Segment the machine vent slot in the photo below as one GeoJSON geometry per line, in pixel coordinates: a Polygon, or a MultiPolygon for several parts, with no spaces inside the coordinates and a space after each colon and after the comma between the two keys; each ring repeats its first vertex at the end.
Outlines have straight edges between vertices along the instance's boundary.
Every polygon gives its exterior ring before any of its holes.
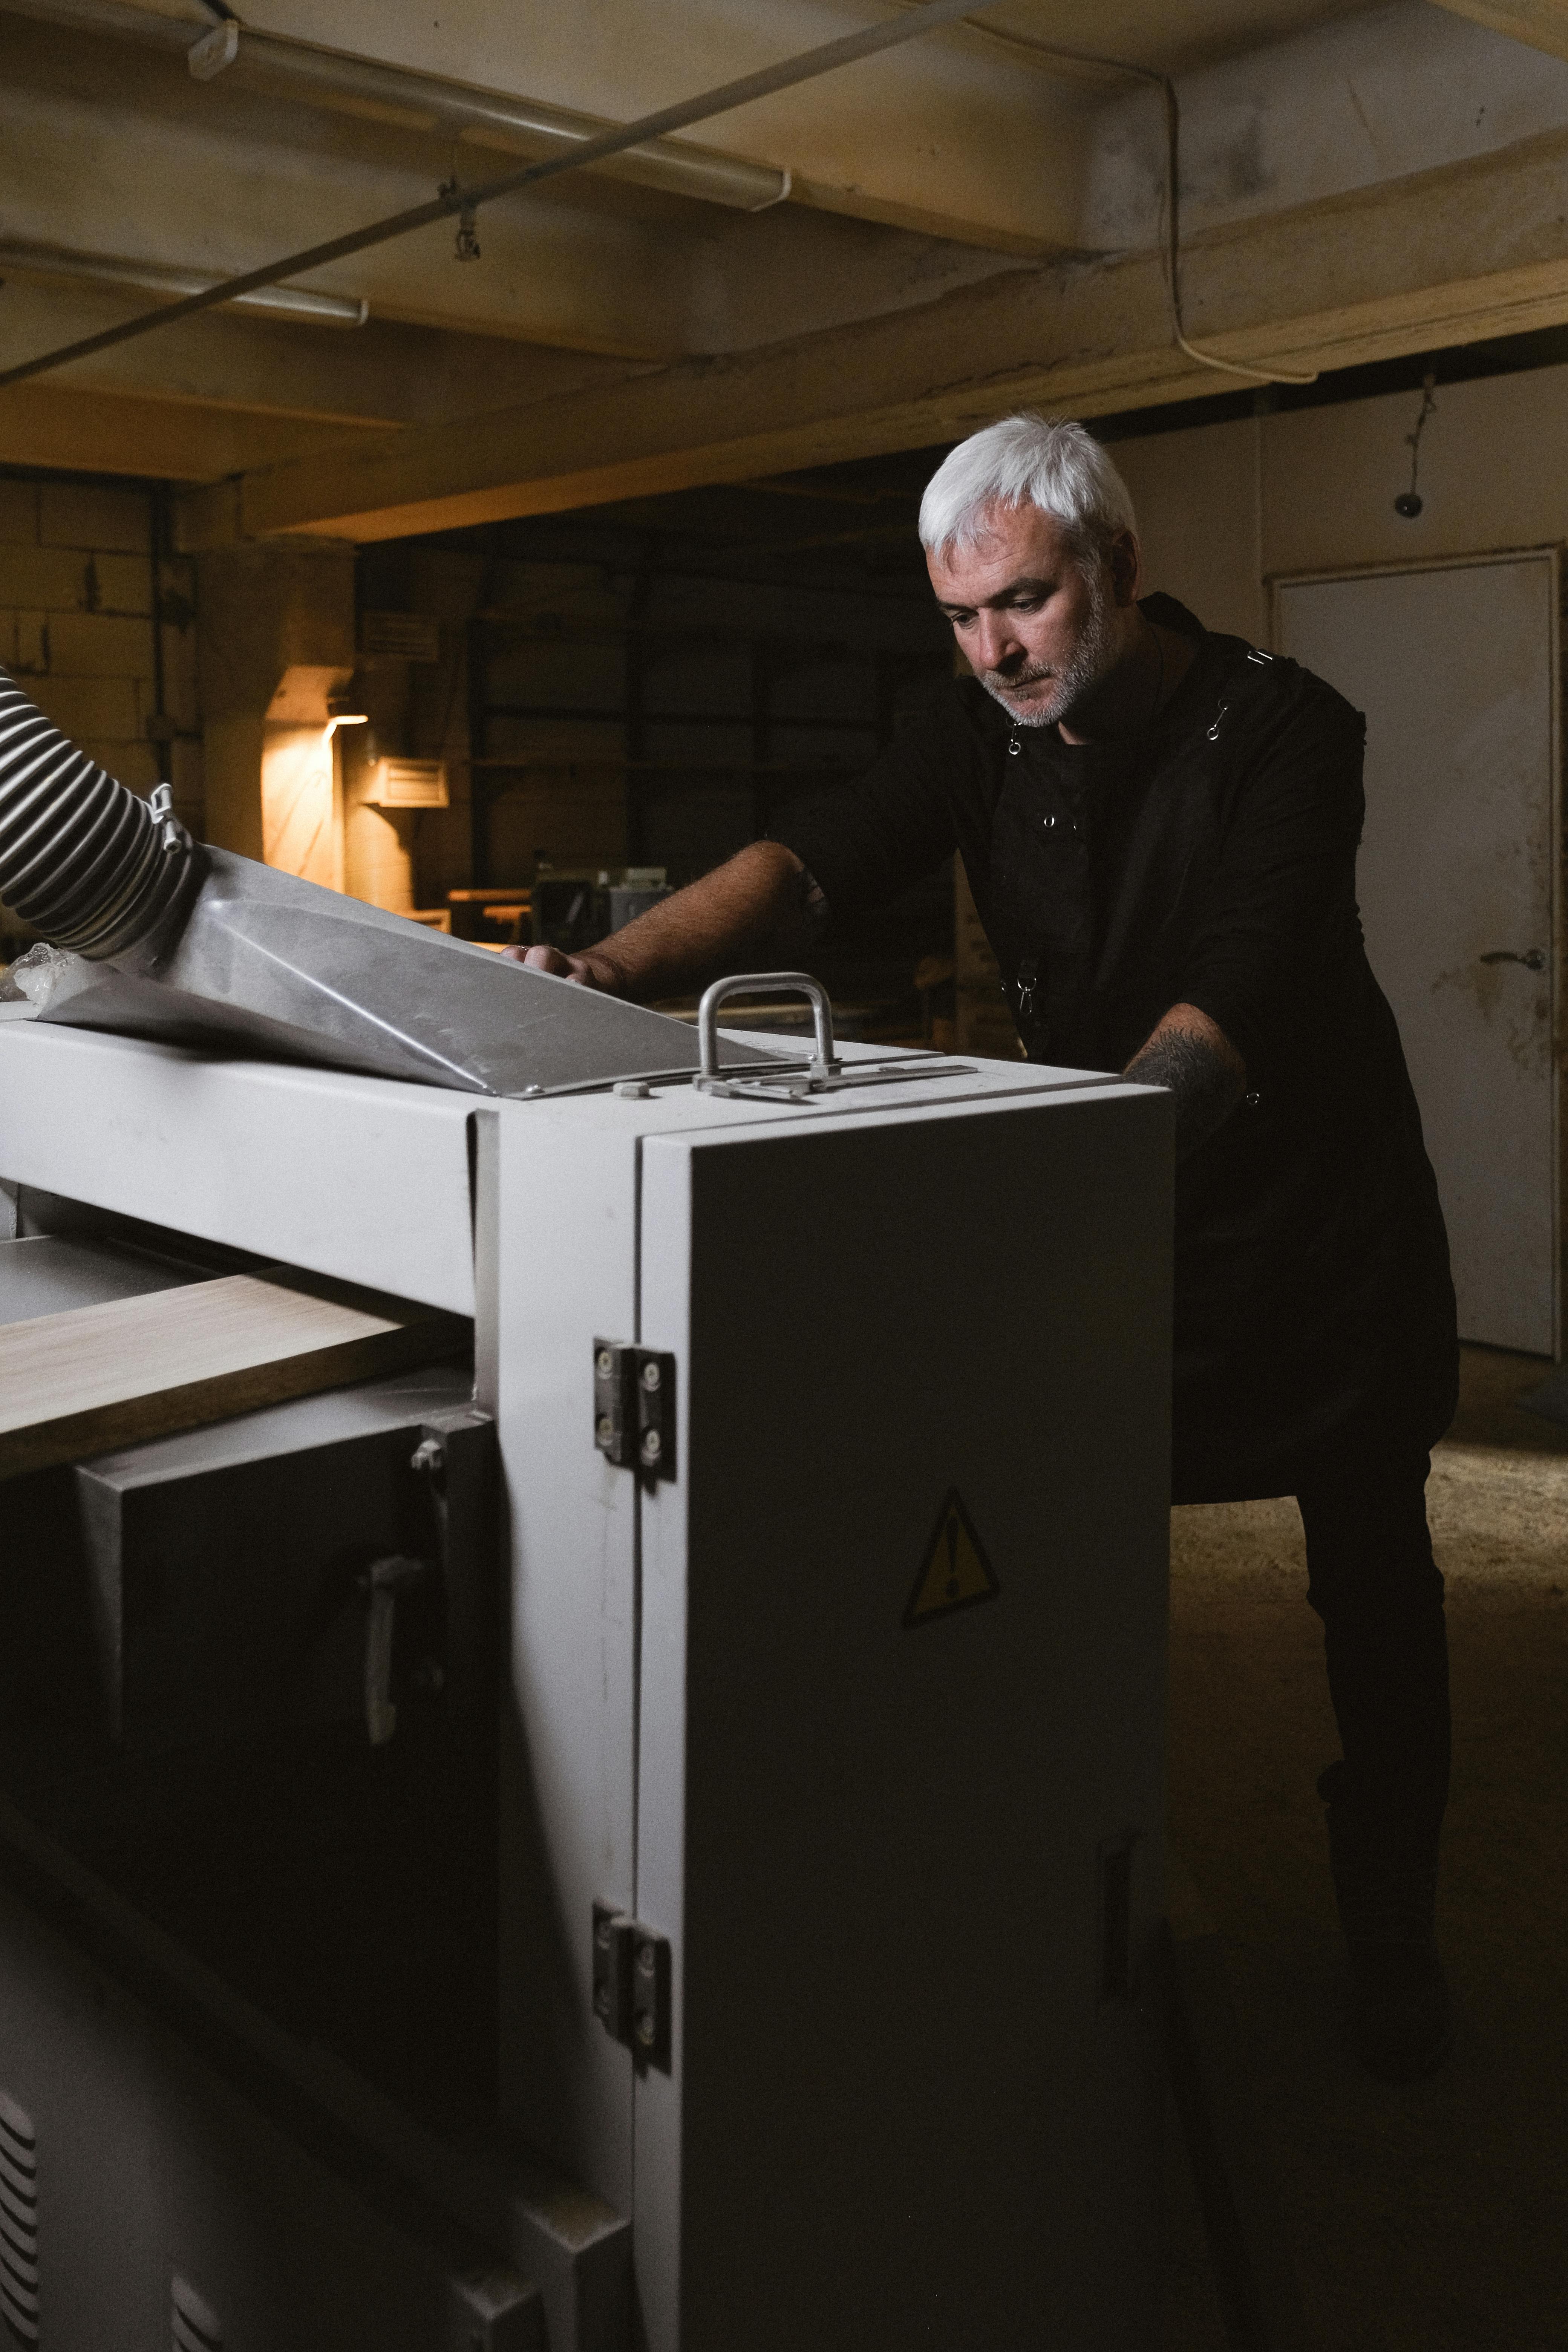
{"type": "Polygon", "coordinates": [[[171,2300],[171,2352],[222,2352],[223,2338],[220,2322],[206,2303],[183,2277],[176,2273],[173,2278],[171,2300]]]}
{"type": "Polygon", "coordinates": [[[38,2343],[38,2243],[36,2132],[31,2118],[8,2095],[0,2090],[0,2321],[12,2340],[29,2346],[38,2343]]]}

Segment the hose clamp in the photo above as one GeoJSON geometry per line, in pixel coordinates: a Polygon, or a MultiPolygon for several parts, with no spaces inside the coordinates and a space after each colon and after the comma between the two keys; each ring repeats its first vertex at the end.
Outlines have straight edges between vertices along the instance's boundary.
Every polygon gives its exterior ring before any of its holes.
{"type": "Polygon", "coordinates": [[[149,805],[158,828],[161,845],[166,855],[184,851],[191,845],[189,834],[174,815],[172,786],[167,781],[158,782],[150,796],[149,805]]]}

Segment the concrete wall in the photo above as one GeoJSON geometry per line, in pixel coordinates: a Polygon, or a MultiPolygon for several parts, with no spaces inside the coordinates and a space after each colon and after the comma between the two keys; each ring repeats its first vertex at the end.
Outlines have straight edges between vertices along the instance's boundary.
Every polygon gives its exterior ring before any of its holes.
{"type": "MultiPolygon", "coordinates": [[[[354,665],[353,549],[297,538],[280,544],[217,551],[198,559],[155,551],[158,494],[137,484],[19,473],[0,480],[0,663],[69,738],[133,791],[146,794],[163,776],[172,782],[176,811],[195,835],[258,857],[264,854],[264,740],[271,700],[294,664],[315,664],[321,676],[347,679],[354,665]]],[[[334,795],[325,860],[303,866],[314,877],[342,884],[344,858],[334,795]]],[[[324,702],[308,742],[314,763],[321,765],[324,702]]],[[[0,926],[11,947],[23,936],[13,923],[0,926]]]]}
{"type": "Polygon", "coordinates": [[[1257,419],[1116,443],[1110,452],[1131,493],[1143,550],[1145,591],[1158,589],[1180,598],[1209,626],[1256,639],[1266,627],[1259,546],[1258,482],[1260,425],[1257,419]]]}
{"type": "Polygon", "coordinates": [[[161,745],[149,730],[156,718],[152,496],[140,488],[59,479],[0,478],[0,663],[66,733],[132,790],[147,793],[164,772],[172,779],[178,814],[197,831],[203,821],[203,783],[195,688],[195,632],[190,559],[167,557],[155,567],[160,604],[164,717],[174,734],[161,745]]]}
{"type": "Polygon", "coordinates": [[[1406,442],[1421,409],[1418,391],[1293,411],[1117,443],[1111,452],[1132,493],[1144,541],[1146,583],[1179,595],[1209,625],[1268,643],[1268,581],[1296,573],[1407,562],[1568,541],[1568,368],[1551,368],[1439,388],[1419,449],[1423,513],[1412,522],[1395,515],[1393,499],[1409,487],[1411,453],[1406,442]]]}

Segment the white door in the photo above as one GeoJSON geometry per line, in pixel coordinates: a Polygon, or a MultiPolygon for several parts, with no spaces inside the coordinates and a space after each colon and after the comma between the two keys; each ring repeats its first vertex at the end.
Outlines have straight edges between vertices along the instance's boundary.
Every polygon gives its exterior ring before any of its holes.
{"type": "Polygon", "coordinates": [[[1550,553],[1407,572],[1282,584],[1278,591],[1278,644],[1367,714],[1366,817],[1357,887],[1371,964],[1397,1016],[1447,1220],[1463,1338],[1550,1357],[1556,1346],[1556,1097],[1552,1049],[1553,876],[1556,837],[1556,562],[1550,553]]]}

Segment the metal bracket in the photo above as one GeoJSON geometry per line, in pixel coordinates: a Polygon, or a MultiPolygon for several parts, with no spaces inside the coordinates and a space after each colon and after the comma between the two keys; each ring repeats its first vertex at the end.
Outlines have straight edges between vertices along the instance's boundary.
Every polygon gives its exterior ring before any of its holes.
{"type": "Polygon", "coordinates": [[[596,1901],[593,1906],[593,1996],[595,2011],[611,2038],[631,2049],[637,2057],[668,2074],[670,2066],[671,1957],[668,1938],[610,1905],[596,1901]]]}
{"type": "Polygon", "coordinates": [[[595,1444],[615,1465],[639,1470],[652,1480],[673,1479],[676,1474],[676,1364],[674,1355],[596,1338],[595,1345],[595,1444]]]}
{"type": "Polygon", "coordinates": [[[826,1098],[877,1086],[904,1085],[918,1080],[976,1076],[975,1064],[909,1054],[894,1064],[860,1062],[848,1068],[836,1063],[831,1076],[818,1078],[808,1072],[787,1067],[779,1076],[741,1076],[722,1080],[697,1081],[708,1094],[744,1101],[813,1102],[831,1108],[826,1098]]]}

